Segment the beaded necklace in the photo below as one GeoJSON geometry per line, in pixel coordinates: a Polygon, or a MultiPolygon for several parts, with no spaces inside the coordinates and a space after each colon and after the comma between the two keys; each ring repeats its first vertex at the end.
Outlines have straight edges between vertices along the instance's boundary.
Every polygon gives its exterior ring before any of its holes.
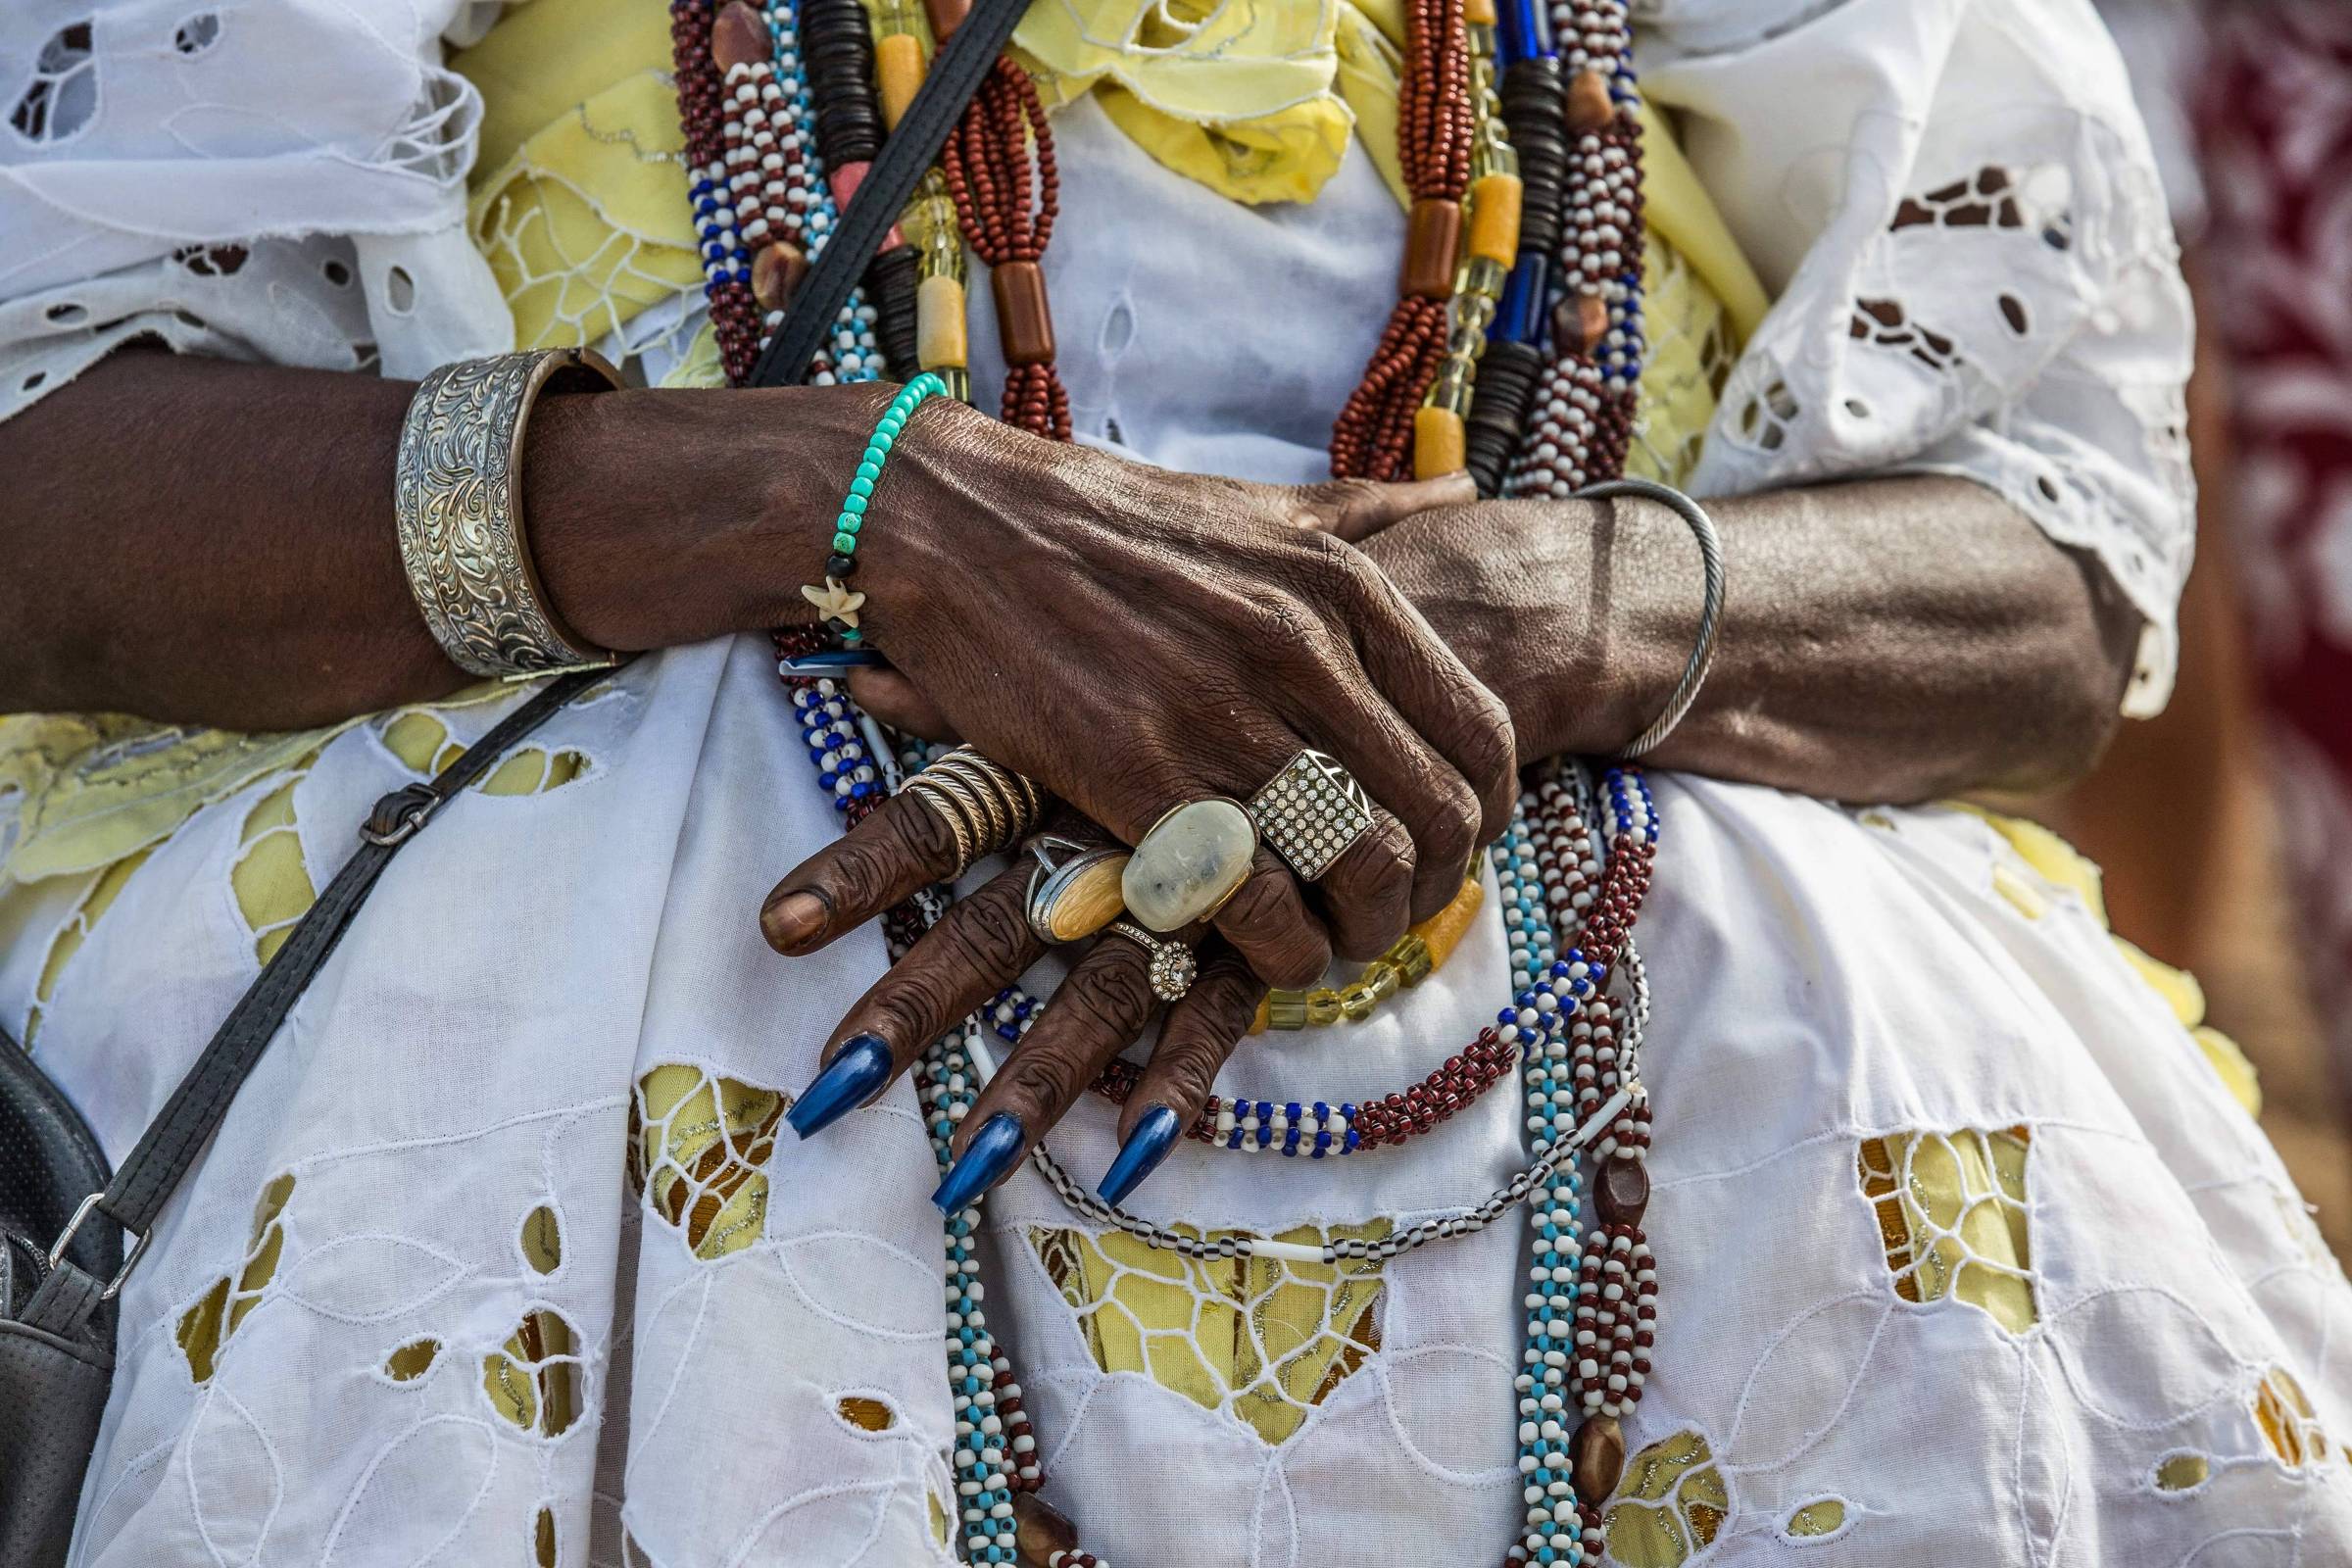
{"type": "MultiPolygon", "coordinates": [[[[1517,0],[1497,30],[1490,0],[1418,0],[1399,118],[1415,201],[1403,296],[1334,436],[1334,466],[1399,477],[1406,444],[1425,473],[1470,463],[1483,493],[1507,492],[1561,494],[1622,468],[1641,366],[1639,140],[1624,0],[1553,0],[1550,13],[1575,74],[1565,83],[1529,0],[1517,0]],[[1472,214],[1513,206],[1507,245],[1490,222],[1443,298],[1444,340],[1431,355],[1430,293],[1412,289],[1414,242],[1434,253],[1449,200],[1457,249],[1462,186],[1474,170],[1487,187],[1472,214]],[[1466,122],[1483,161],[1456,160],[1455,133],[1466,122]],[[1480,358],[1499,345],[1492,386],[1472,380],[1480,358]],[[1544,117],[1562,103],[1574,157],[1544,117]]],[[[1423,1133],[1519,1065],[1533,1165],[1482,1205],[1379,1243],[1382,1256],[1483,1226],[1514,1202],[1532,1200],[1528,1339],[1517,1388],[1526,1527],[1506,1562],[1574,1565],[1601,1557],[1601,1513],[1624,1464],[1623,1416],[1641,1396],[1656,1327],[1655,1266],[1642,1231],[1649,1124],[1637,1059],[1648,1001],[1630,935],[1655,853],[1655,810],[1638,771],[1612,771],[1603,782],[1604,866],[1586,828],[1591,787],[1572,761],[1544,763],[1505,837],[1490,850],[1512,944],[1513,1006],[1413,1090],[1360,1106],[1212,1101],[1191,1136],[1221,1148],[1343,1153],[1423,1133]],[[1589,1146],[1595,1161],[1593,1245],[1588,1245],[1577,1152],[1589,1146]],[[1620,961],[1635,985],[1632,1008],[1602,994],[1620,961]]],[[[1011,81],[1001,63],[956,134],[961,178],[938,171],[908,214],[919,223],[917,332],[884,331],[961,390],[962,334],[922,316],[937,301],[961,311],[961,250],[945,231],[948,208],[994,268],[1031,266],[998,315],[1028,331],[1022,359],[1007,345],[1006,417],[1068,438],[1037,260],[1050,236],[1055,202],[1050,132],[1026,76],[1011,81]],[[1006,148],[1037,146],[1035,208],[1028,167],[1006,148]]],[[[955,1465],[968,1561],[1105,1568],[1037,1493],[1045,1481],[1017,1382],[986,1325],[974,1245],[977,1206],[948,1220],[948,1356],[958,1420],[955,1465]]],[[[787,682],[821,782],[852,827],[886,797],[898,769],[884,738],[830,680],[787,682]]],[[[688,66],[694,17],[710,18],[709,0],[676,0],[679,79],[715,324],[753,282],[732,212],[703,204],[729,167],[707,156],[710,89],[688,66]]],[[[940,1163],[982,1083],[982,1029],[1016,1043],[1039,1004],[1014,988],[925,1054],[914,1073],[940,1163]]],[[[787,0],[767,0],[775,84],[755,80],[753,101],[808,105],[787,0]]],[[[1204,1244],[1105,1209],[1099,1215],[1160,1246],[1287,1256],[1282,1244],[1229,1235],[1204,1244]]],[[[928,889],[884,919],[894,960],[936,919],[944,903],[928,889]]],[[[738,319],[720,338],[731,380],[743,378],[760,344],[738,319]]],[[[1041,1141],[1034,1160],[1082,1215],[1101,1208],[1061,1172],[1041,1141]]],[[[842,347],[861,379],[876,373],[871,331],[842,347]]],[[[826,198],[815,153],[781,171],[826,198]]],[[[959,18],[958,0],[936,0],[931,21],[942,38],[959,18]]],[[[1117,1062],[1095,1087],[1115,1100],[1134,1087],[1117,1062]]],[[[780,634],[779,652],[802,651],[822,637],[780,634]]],[[[854,300],[843,315],[854,329],[876,318],[854,300]]],[[[1371,1254],[1343,1241],[1324,1257],[1371,1254]]]]}
{"type": "MultiPolygon", "coordinates": [[[[795,7],[786,0],[765,0],[763,12],[738,2],[714,14],[710,0],[674,0],[670,7],[673,64],[710,314],[724,372],[732,385],[747,380],[769,334],[779,325],[793,290],[839,221],[834,193],[824,178],[826,161],[810,133],[815,119],[808,75],[802,66],[795,7]]],[[[812,385],[875,379],[882,369],[874,329],[877,312],[855,290],[838,315],[809,374],[812,385]]]]}

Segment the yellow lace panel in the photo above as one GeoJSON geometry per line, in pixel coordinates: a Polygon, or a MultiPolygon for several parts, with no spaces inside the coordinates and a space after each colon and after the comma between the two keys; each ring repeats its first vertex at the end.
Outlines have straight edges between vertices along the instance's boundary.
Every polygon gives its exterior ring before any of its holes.
{"type": "Polygon", "coordinates": [[[1625,466],[1627,474],[1680,485],[1698,462],[1707,429],[1740,348],[1725,307],[1679,250],[1652,231],[1645,233],[1643,320],[1648,350],[1642,375],[1638,408],[1625,466]]]}
{"type": "Polygon", "coordinates": [[[23,1044],[28,1051],[35,1043],[43,1017],[69,962],[85,943],[97,923],[152,851],[140,850],[105,868],[95,879],[52,940],[42,966],[24,1027],[23,1044]]]}
{"type": "Polygon", "coordinates": [[[776,1130],[793,1097],[683,1064],[663,1064],[643,1075],[630,1106],[629,1178],[653,1214],[681,1233],[697,1258],[711,1260],[748,1247],[761,1235],[768,1194],[767,1162],[773,1151],[776,1130]]]}
{"type": "Polygon", "coordinates": [[[259,1198],[244,1259],[233,1274],[221,1276],[179,1318],[174,1336],[186,1359],[194,1382],[207,1382],[230,1337],[259,1300],[272,1279],[283,1250],[284,1239],[281,1216],[296,1187],[296,1177],[287,1172],[267,1183],[259,1198]]]}
{"type": "MultiPolygon", "coordinates": [[[[474,787],[491,796],[532,796],[573,782],[591,770],[589,756],[572,748],[553,750],[529,745],[518,749],[500,761],[474,787]]],[[[387,750],[413,772],[429,778],[461,756],[465,748],[453,735],[447,724],[431,710],[414,709],[399,712],[384,723],[379,735],[387,750]]]]}
{"type": "Polygon", "coordinates": [[[536,1513],[533,1531],[533,1561],[537,1568],[557,1568],[559,1558],[557,1529],[552,1509],[543,1505],[536,1513]]]}
{"type": "Polygon", "coordinates": [[[512,310],[518,348],[588,345],[630,324],[647,308],[699,293],[703,273],[680,160],[683,142],[669,72],[668,20],[664,7],[612,6],[604,0],[536,0],[532,5],[511,7],[475,46],[452,54],[451,67],[483,90],[484,116],[469,195],[468,227],[512,310]]]}
{"type": "Polygon", "coordinates": [[[495,1413],[515,1427],[552,1439],[564,1435],[581,1414],[580,1361],[576,1352],[576,1337],[568,1321],[550,1307],[525,1312],[514,1334],[483,1359],[483,1390],[495,1413]]]}
{"type": "Polygon", "coordinates": [[[267,964],[316,900],[316,889],[304,856],[294,807],[295,790],[317,760],[315,752],[299,760],[277,785],[249,809],[240,829],[240,851],[231,870],[231,884],[241,915],[254,935],[257,960],[267,964]]]}
{"type": "Polygon", "coordinates": [[[889,1430],[895,1423],[895,1413],[887,1403],[871,1396],[850,1396],[837,1399],[836,1412],[845,1422],[863,1431],[878,1432],[889,1430]]]}
{"type": "Polygon", "coordinates": [[[168,726],[113,715],[19,715],[0,718],[0,795],[19,789],[16,842],[0,853],[0,881],[28,882],[96,870],[165,840],[200,808],[317,750],[336,729],[266,736],[168,726]]]}
{"type": "Polygon", "coordinates": [[[551,1206],[542,1204],[532,1209],[523,1221],[519,1237],[519,1245],[527,1264],[537,1273],[548,1274],[555,1271],[562,1262],[562,1238],[559,1217],[551,1206]]]}
{"type": "MultiPolygon", "coordinates": [[[[1097,1235],[1071,1229],[1032,1227],[1026,1239],[1079,1322],[1094,1360],[1104,1372],[1142,1372],[1169,1391],[1243,1421],[1270,1446],[1295,1435],[1313,1406],[1323,1401],[1380,1347],[1381,1274],[1376,1260],[1345,1260],[1335,1265],[1257,1258],[1189,1258],[1117,1231],[1097,1235]]],[[[1314,1247],[1343,1237],[1376,1242],[1391,1228],[1382,1222],[1325,1230],[1299,1226],[1276,1239],[1314,1247]]]]}
{"type": "Polygon", "coordinates": [[[2026,1192],[2030,1129],[2020,1126],[1993,1132],[1968,1128],[1954,1133],[1902,1133],[1860,1141],[1856,1164],[1862,1195],[1873,1208],[1897,1297],[1923,1305],[1950,1297],[1983,1309],[2011,1333],[2023,1333],[2036,1323],[2026,1192]]]}
{"type": "Polygon", "coordinates": [[[1676,1568],[1713,1543],[1729,1513],[1729,1493],[1704,1437],[1695,1431],[1682,1431],[1642,1448],[1629,1460],[1618,1490],[1603,1516],[1603,1531],[1610,1560],[1627,1568],[1676,1568]]]}

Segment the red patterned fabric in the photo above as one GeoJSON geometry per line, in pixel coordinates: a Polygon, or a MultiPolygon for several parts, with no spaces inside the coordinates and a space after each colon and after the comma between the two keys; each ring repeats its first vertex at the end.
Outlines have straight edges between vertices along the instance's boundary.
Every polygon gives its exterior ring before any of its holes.
{"type": "Polygon", "coordinates": [[[2352,1083],[2352,8],[2329,0],[2232,0],[2206,6],[2209,50],[2193,105],[2213,213],[2206,245],[2207,285],[2201,300],[2229,356],[2236,456],[2231,510],[2249,612],[2249,635],[2275,748],[2286,859],[2316,996],[2345,1080],[2352,1083]]]}

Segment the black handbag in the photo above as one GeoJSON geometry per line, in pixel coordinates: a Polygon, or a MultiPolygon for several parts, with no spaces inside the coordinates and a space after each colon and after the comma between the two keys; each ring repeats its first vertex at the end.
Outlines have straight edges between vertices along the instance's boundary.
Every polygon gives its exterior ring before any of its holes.
{"type": "MultiPolygon", "coordinates": [[[[213,1037],[121,1168],[110,1175],[97,1142],[73,1106],[16,1043],[0,1033],[0,1568],[61,1568],[68,1554],[82,1483],[104,1411],[114,1363],[116,1296],[157,1218],[222,1121],[234,1095],[400,847],[505,752],[606,671],[596,669],[555,679],[430,781],[404,787],[378,801],[360,833],[363,843],[308,911],[213,1037]],[[122,1234],[137,1238],[124,1256],[122,1234]]],[[[937,55],[917,95],[871,166],[827,245],[802,282],[754,373],[759,385],[796,384],[804,378],[825,332],[1007,40],[1029,0],[980,0],[937,55]]]]}

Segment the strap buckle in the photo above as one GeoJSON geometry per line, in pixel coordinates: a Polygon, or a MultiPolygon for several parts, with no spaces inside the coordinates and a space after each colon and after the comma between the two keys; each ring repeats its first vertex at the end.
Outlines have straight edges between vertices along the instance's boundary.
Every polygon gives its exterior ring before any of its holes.
{"type": "Polygon", "coordinates": [[[381,847],[392,847],[404,842],[417,831],[443,802],[444,797],[427,783],[410,783],[378,800],[359,831],[359,836],[368,843],[381,847]]]}
{"type": "MultiPolygon", "coordinates": [[[[87,1196],[76,1208],[65,1229],[47,1254],[47,1265],[52,1272],[62,1265],[68,1246],[83,1222],[104,1197],[104,1193],[94,1193],[87,1196]]],[[[151,1233],[141,1233],[125,1256],[117,1272],[101,1291],[99,1298],[101,1301],[113,1298],[122,1288],[127,1276],[146,1249],[151,1233]]]]}

